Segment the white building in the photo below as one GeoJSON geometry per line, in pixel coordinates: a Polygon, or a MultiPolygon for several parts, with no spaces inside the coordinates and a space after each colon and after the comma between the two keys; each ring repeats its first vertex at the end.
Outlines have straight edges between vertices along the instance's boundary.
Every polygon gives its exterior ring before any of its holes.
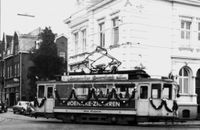
{"type": "Polygon", "coordinates": [[[72,71],[80,67],[76,65],[76,64],[83,60],[89,52],[93,51],[98,45],[106,48],[112,56],[116,57],[122,63],[119,68],[120,70],[129,69],[127,70],[133,69],[137,66],[144,66],[146,71],[153,77],[156,76],[167,76],[171,73],[180,85],[180,98],[178,99],[179,109],[179,116],[185,118],[196,118],[198,112],[200,114],[200,107],[198,107],[200,103],[200,0],[77,0],[78,4],[77,5],[80,10],[65,20],[65,23],[69,25],[70,32],[69,47],[69,64],[72,71]]]}

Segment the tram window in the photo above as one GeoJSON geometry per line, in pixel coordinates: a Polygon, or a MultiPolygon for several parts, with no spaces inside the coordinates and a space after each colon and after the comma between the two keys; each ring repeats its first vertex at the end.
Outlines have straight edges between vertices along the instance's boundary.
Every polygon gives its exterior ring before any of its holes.
{"type": "Polygon", "coordinates": [[[143,99],[147,99],[148,95],[148,86],[141,86],[140,89],[140,98],[143,99]]]}
{"type": "Polygon", "coordinates": [[[107,89],[108,85],[106,84],[94,84],[94,86],[96,89],[96,95],[101,98],[108,96],[109,92],[109,89],[107,89]]]}
{"type": "Polygon", "coordinates": [[[71,84],[64,84],[60,85],[56,85],[56,89],[58,94],[60,98],[69,98],[70,95],[72,90],[73,85],[71,84]]]}
{"type": "Polygon", "coordinates": [[[134,91],[135,84],[115,84],[117,92],[118,95],[119,93],[119,97],[122,98],[129,98],[132,93],[133,89],[134,91]]]}
{"type": "Polygon", "coordinates": [[[44,85],[40,85],[38,88],[38,98],[43,98],[44,96],[44,85]]]}
{"type": "Polygon", "coordinates": [[[172,99],[172,84],[164,84],[163,89],[163,98],[172,99]]]}
{"type": "Polygon", "coordinates": [[[152,98],[158,99],[161,98],[161,84],[152,84],[152,92],[151,90],[152,94],[152,98]]]}
{"type": "Polygon", "coordinates": [[[47,92],[47,98],[53,98],[53,88],[52,87],[48,87],[47,92]]]}
{"type": "Polygon", "coordinates": [[[74,87],[75,85],[75,89],[77,97],[82,98],[86,98],[88,94],[89,90],[90,87],[91,89],[92,85],[93,84],[75,84],[74,87]]]}

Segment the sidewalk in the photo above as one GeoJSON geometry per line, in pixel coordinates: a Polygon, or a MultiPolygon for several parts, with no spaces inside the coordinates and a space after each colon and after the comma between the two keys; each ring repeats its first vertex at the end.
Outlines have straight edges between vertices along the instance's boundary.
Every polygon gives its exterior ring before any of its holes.
{"type": "Polygon", "coordinates": [[[10,112],[13,112],[13,108],[9,107],[7,110],[10,112]]]}

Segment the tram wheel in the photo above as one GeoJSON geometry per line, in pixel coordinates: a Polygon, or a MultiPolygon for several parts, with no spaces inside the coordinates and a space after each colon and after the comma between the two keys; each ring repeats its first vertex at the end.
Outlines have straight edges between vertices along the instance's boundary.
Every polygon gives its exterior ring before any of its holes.
{"type": "Polygon", "coordinates": [[[135,120],[133,121],[128,121],[128,124],[132,126],[137,126],[138,124],[139,123],[135,120]]]}
{"type": "Polygon", "coordinates": [[[70,121],[74,123],[76,122],[76,118],[75,115],[71,115],[70,117],[70,121]]]}
{"type": "Polygon", "coordinates": [[[116,124],[117,123],[117,119],[114,115],[112,118],[111,116],[111,122],[112,124],[116,124]]]}
{"type": "Polygon", "coordinates": [[[62,121],[64,123],[68,123],[70,121],[66,119],[68,118],[63,118],[62,121]]]}

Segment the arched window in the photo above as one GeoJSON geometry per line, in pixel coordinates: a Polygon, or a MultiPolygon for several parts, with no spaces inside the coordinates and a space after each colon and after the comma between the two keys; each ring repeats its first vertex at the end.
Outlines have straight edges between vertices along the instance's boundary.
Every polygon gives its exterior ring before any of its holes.
{"type": "Polygon", "coordinates": [[[179,81],[180,89],[180,93],[189,93],[189,89],[190,79],[191,76],[190,71],[187,67],[183,67],[179,72],[179,81]]]}

